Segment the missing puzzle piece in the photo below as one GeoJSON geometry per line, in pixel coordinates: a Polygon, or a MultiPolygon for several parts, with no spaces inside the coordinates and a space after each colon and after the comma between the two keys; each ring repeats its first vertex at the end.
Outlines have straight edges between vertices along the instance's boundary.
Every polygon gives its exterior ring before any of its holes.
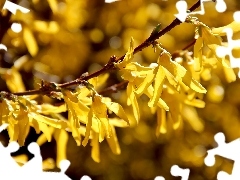
{"type": "MultiPolygon", "coordinates": [[[[239,68],[238,76],[240,77],[240,58],[235,58],[232,53],[233,50],[237,48],[240,49],[240,39],[234,40],[233,39],[233,29],[229,28],[226,28],[222,31],[226,33],[228,45],[226,46],[220,46],[216,48],[216,55],[221,58],[225,58],[227,56],[229,57],[230,63],[230,67],[233,68],[239,68]]],[[[240,23],[240,11],[236,11],[233,15],[234,20],[236,23],[240,23]]]]}
{"type": "MultiPolygon", "coordinates": [[[[181,180],[188,180],[190,172],[190,171],[188,168],[186,169],[181,168],[177,165],[173,165],[171,168],[170,173],[171,171],[172,176],[179,177],[179,176],[182,177],[181,180]]],[[[161,176],[157,176],[154,180],[165,180],[165,178],[161,176]]]]}
{"type": "Polygon", "coordinates": [[[218,57],[223,58],[226,56],[229,56],[230,64],[231,67],[234,68],[240,68],[240,58],[235,58],[232,53],[233,49],[236,48],[240,48],[240,39],[236,40],[234,40],[232,39],[233,35],[233,30],[230,28],[226,28],[222,31],[226,33],[228,42],[228,46],[220,46],[216,48],[216,53],[218,57]]]}
{"type": "MultiPolygon", "coordinates": [[[[179,19],[182,22],[184,22],[186,19],[188,15],[193,15],[198,14],[202,15],[205,14],[204,6],[204,2],[212,2],[212,0],[201,0],[200,3],[200,11],[197,11],[188,13],[187,11],[188,7],[187,6],[187,2],[185,0],[181,0],[176,3],[176,9],[178,10],[178,14],[175,14],[175,17],[179,19]]],[[[225,2],[223,1],[225,0],[216,0],[216,4],[215,7],[217,11],[221,13],[225,11],[226,11],[227,7],[225,2]]]]}
{"type": "Polygon", "coordinates": [[[232,169],[232,174],[229,174],[225,172],[221,171],[218,173],[217,178],[219,180],[238,180],[240,176],[240,140],[239,138],[231,142],[227,143],[225,141],[225,135],[222,133],[217,133],[214,137],[214,138],[218,145],[218,147],[212,149],[207,152],[208,154],[204,160],[205,164],[208,166],[213,166],[215,163],[215,156],[218,155],[220,156],[234,161],[233,170],[232,169]]]}
{"type": "MultiPolygon", "coordinates": [[[[42,167],[42,157],[40,152],[40,148],[38,144],[34,142],[29,145],[28,148],[29,152],[30,152],[35,156],[25,164],[23,166],[19,166],[17,162],[12,158],[11,153],[18,151],[19,147],[18,143],[13,141],[9,143],[7,147],[4,147],[0,141],[0,179],[3,180],[13,179],[18,180],[43,180],[41,179],[50,180],[54,179],[63,180],[71,180],[65,173],[70,164],[71,163],[67,160],[62,160],[60,163],[60,167],[61,171],[59,172],[43,172],[42,167]]],[[[4,124],[0,126],[0,132],[7,128],[8,124],[4,124]]]]}
{"type": "Polygon", "coordinates": [[[180,176],[183,178],[180,180],[188,180],[190,172],[191,171],[187,168],[188,169],[183,169],[176,165],[174,165],[171,167],[171,171],[170,171],[172,175],[176,177],[180,176]]]}

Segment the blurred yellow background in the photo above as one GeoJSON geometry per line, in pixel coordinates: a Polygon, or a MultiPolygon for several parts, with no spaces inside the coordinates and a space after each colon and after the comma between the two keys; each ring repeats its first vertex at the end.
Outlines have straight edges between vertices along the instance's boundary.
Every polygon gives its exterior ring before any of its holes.
{"type": "MultiPolygon", "coordinates": [[[[8,30],[2,42],[9,48],[0,63],[1,67],[10,68],[16,60],[23,57],[28,59],[20,71],[27,89],[33,89],[38,87],[41,80],[63,83],[74,79],[86,72],[93,72],[99,69],[108,62],[110,56],[115,55],[119,57],[125,54],[128,48],[131,37],[135,39],[135,46],[141,44],[151,33],[154,27],[160,22],[163,29],[172,22],[176,13],[176,0],[121,0],[111,3],[106,3],[102,0],[22,0],[17,3],[31,10],[26,14],[17,13],[10,20],[23,26],[19,33],[13,28],[8,30]]],[[[236,82],[228,83],[219,66],[212,73],[210,79],[201,81],[202,85],[209,91],[203,98],[206,103],[206,107],[201,109],[186,107],[183,112],[184,122],[181,128],[177,130],[168,127],[168,132],[156,138],[155,132],[157,119],[156,115],[152,115],[147,105],[147,101],[144,96],[138,99],[141,110],[141,120],[138,126],[134,127],[116,129],[121,149],[121,155],[114,155],[105,141],[100,144],[101,162],[97,163],[92,160],[90,145],[78,147],[72,137],[68,141],[67,157],[72,162],[67,174],[73,179],[79,179],[84,175],[89,175],[92,179],[105,180],[123,180],[127,179],[140,180],[149,180],[161,175],[168,180],[181,179],[170,175],[170,167],[175,164],[183,168],[190,168],[190,180],[209,180],[216,179],[217,172],[221,170],[231,173],[233,162],[222,158],[218,157],[214,167],[207,167],[203,161],[207,150],[212,148],[216,145],[213,138],[216,133],[220,131],[225,133],[227,142],[234,140],[240,136],[240,97],[239,93],[240,85],[239,78],[236,82]],[[199,126],[204,127],[199,131],[199,126]]],[[[209,27],[218,27],[226,25],[233,21],[233,12],[240,9],[239,0],[225,0],[227,7],[227,11],[221,14],[216,11],[214,2],[204,2],[205,14],[196,16],[209,27]]],[[[195,30],[193,25],[183,23],[161,37],[159,41],[165,49],[172,53],[183,48],[194,39],[195,30]]],[[[148,47],[134,56],[134,60],[142,64],[149,64],[157,61],[158,54],[154,52],[152,47],[148,47]]],[[[41,146],[43,158],[56,158],[56,144],[54,141],[41,146]]],[[[125,103],[126,95],[120,91],[109,96],[120,103],[125,103]]],[[[109,86],[115,84],[121,79],[113,72],[105,85],[109,86]]],[[[37,136],[32,129],[26,143],[36,140],[37,136]]],[[[1,90],[7,90],[5,82],[1,78],[0,83],[1,90]]],[[[197,0],[186,0],[189,7],[197,0]]],[[[45,99],[51,103],[52,99],[45,99]]],[[[23,147],[22,152],[27,152],[23,147]]]]}

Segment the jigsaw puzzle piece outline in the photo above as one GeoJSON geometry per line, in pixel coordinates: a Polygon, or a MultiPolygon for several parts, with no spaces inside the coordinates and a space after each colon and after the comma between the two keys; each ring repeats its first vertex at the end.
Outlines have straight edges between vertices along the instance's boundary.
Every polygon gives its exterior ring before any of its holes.
{"type": "MultiPolygon", "coordinates": [[[[198,11],[188,13],[187,10],[187,6],[188,8],[187,2],[184,0],[178,0],[180,1],[176,2],[176,8],[178,12],[178,14],[175,14],[173,15],[177,18],[182,22],[184,22],[186,19],[188,15],[194,15],[198,14],[202,15],[205,14],[204,2],[212,2],[212,0],[201,0],[200,3],[200,10],[198,11]]],[[[227,8],[226,4],[224,0],[217,0],[216,3],[215,7],[216,9],[219,13],[223,13],[227,8]]]]}
{"type": "Polygon", "coordinates": [[[174,165],[172,166],[170,171],[172,175],[176,177],[177,176],[181,176],[182,178],[182,180],[188,180],[190,172],[190,171],[187,167],[187,169],[180,168],[178,165],[174,165]]]}
{"type": "Polygon", "coordinates": [[[204,160],[204,163],[208,166],[213,166],[215,163],[215,156],[218,155],[220,156],[234,161],[232,172],[232,174],[229,174],[223,171],[220,171],[217,176],[217,179],[220,180],[235,180],[239,179],[240,175],[240,153],[239,155],[240,149],[240,138],[234,140],[228,143],[225,142],[225,136],[224,134],[220,132],[215,135],[214,138],[218,145],[218,146],[214,148],[207,151],[207,155],[204,160]]]}

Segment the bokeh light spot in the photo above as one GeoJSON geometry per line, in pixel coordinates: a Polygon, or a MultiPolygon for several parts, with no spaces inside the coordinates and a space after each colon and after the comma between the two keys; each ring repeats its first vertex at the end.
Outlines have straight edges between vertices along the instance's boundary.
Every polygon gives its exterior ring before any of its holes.
{"type": "Polygon", "coordinates": [[[18,33],[22,31],[22,25],[18,23],[13,23],[11,26],[12,31],[16,33],[18,33]]]}
{"type": "Polygon", "coordinates": [[[110,47],[114,49],[117,49],[121,47],[122,43],[122,41],[120,37],[116,36],[112,37],[109,41],[110,47]]]}

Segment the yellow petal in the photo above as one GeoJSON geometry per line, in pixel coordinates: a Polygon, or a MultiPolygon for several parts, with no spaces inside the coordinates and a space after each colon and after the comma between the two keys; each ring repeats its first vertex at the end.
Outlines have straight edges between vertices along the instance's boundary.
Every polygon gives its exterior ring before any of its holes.
{"type": "Polygon", "coordinates": [[[22,166],[26,163],[28,162],[28,156],[26,154],[22,154],[20,155],[19,155],[12,157],[15,161],[16,162],[21,166],[22,166]]]}
{"type": "Polygon", "coordinates": [[[59,168],[60,162],[62,160],[68,159],[67,158],[66,153],[67,155],[67,149],[68,135],[66,131],[61,129],[60,131],[60,129],[56,129],[54,132],[54,137],[56,141],[57,146],[56,150],[57,148],[56,163],[59,168]]]}
{"type": "Polygon", "coordinates": [[[127,116],[123,108],[120,104],[113,102],[107,102],[105,103],[107,107],[107,108],[113,112],[119,117],[129,124],[129,121],[127,116]]]}
{"type": "Polygon", "coordinates": [[[118,141],[117,136],[115,130],[116,129],[112,126],[111,125],[112,129],[112,135],[111,137],[106,139],[111,149],[114,154],[120,154],[121,152],[121,151],[118,141]]]}
{"type": "Polygon", "coordinates": [[[18,140],[19,132],[19,127],[17,123],[16,122],[13,117],[10,117],[8,120],[9,126],[7,128],[10,139],[10,141],[16,141],[18,140]]]}
{"type": "Polygon", "coordinates": [[[152,83],[153,82],[157,72],[157,69],[154,69],[148,72],[148,73],[140,85],[139,85],[135,91],[138,96],[141,96],[143,93],[152,83]]]}
{"type": "MultiPolygon", "coordinates": [[[[217,60],[225,67],[231,68],[230,67],[230,65],[228,61],[225,57],[222,58],[218,57],[218,56],[216,52],[217,52],[216,49],[221,46],[217,45],[218,44],[212,44],[207,46],[209,47],[209,48],[212,52],[217,60]]],[[[215,61],[211,60],[211,58],[209,58],[205,61],[210,61],[212,62],[208,64],[212,64],[213,66],[214,62],[215,61]]]]}
{"type": "Polygon", "coordinates": [[[122,119],[116,118],[109,118],[109,120],[110,124],[116,127],[128,127],[129,125],[127,122],[122,119]]]}
{"type": "MultiPolygon", "coordinates": [[[[157,102],[157,106],[164,109],[164,110],[169,111],[169,108],[167,104],[160,98],[159,98],[157,102]]],[[[150,98],[154,97],[153,96],[153,92],[154,90],[152,86],[149,86],[147,90],[146,92],[145,90],[145,94],[150,98]]]]}
{"type": "Polygon", "coordinates": [[[29,120],[27,112],[26,112],[21,108],[20,107],[20,111],[17,117],[19,129],[19,133],[18,142],[20,146],[23,146],[26,138],[29,132],[30,127],[29,124],[29,120]]]}
{"type": "Polygon", "coordinates": [[[2,126],[3,122],[2,123],[3,112],[4,105],[1,101],[0,103],[0,123],[2,126]]]}
{"type": "Polygon", "coordinates": [[[4,5],[5,5],[6,1],[7,0],[2,0],[4,1],[0,1],[0,10],[2,10],[4,5]]]}
{"type": "Polygon", "coordinates": [[[45,123],[39,122],[38,121],[39,127],[39,128],[43,133],[46,137],[48,142],[51,142],[52,138],[52,133],[53,133],[50,129],[45,123]]]}
{"type": "Polygon", "coordinates": [[[193,106],[199,108],[204,108],[205,106],[205,102],[199,99],[187,100],[189,99],[184,99],[184,103],[188,105],[193,106]]]}
{"type": "Polygon", "coordinates": [[[162,66],[168,70],[171,74],[175,75],[177,71],[174,64],[172,63],[171,58],[171,54],[168,54],[170,53],[164,51],[160,56],[158,60],[158,64],[162,66]]]}
{"type": "Polygon", "coordinates": [[[80,110],[81,111],[77,111],[79,115],[80,114],[82,116],[86,116],[89,111],[89,107],[88,107],[83,103],[80,101],[78,101],[78,107],[80,110]]]}
{"type": "Polygon", "coordinates": [[[46,143],[48,140],[45,135],[46,134],[41,134],[38,138],[36,142],[39,146],[40,146],[46,143]]]}
{"type": "Polygon", "coordinates": [[[33,118],[30,116],[29,117],[29,121],[30,125],[34,128],[36,133],[39,134],[41,131],[40,130],[38,121],[37,121],[33,118]]]}
{"type": "Polygon", "coordinates": [[[182,81],[182,82],[193,90],[200,93],[206,93],[207,91],[200,83],[193,79],[191,73],[188,71],[186,71],[186,73],[183,78],[182,81]]]}
{"type": "Polygon", "coordinates": [[[39,106],[41,110],[42,115],[43,114],[58,113],[66,112],[67,110],[66,104],[63,104],[59,106],[54,106],[50,104],[45,103],[40,105],[39,106]]]}
{"type": "Polygon", "coordinates": [[[126,66],[130,61],[133,57],[134,47],[134,42],[133,37],[132,39],[131,37],[130,46],[126,54],[125,55],[125,56],[122,62],[119,63],[115,63],[115,67],[116,66],[120,69],[124,69],[126,66]]]}
{"type": "Polygon", "coordinates": [[[86,127],[85,137],[82,143],[83,146],[86,146],[88,142],[91,130],[92,124],[93,115],[93,111],[92,108],[91,108],[88,115],[88,121],[86,127]]]}
{"type": "Polygon", "coordinates": [[[11,92],[21,92],[26,90],[24,84],[22,80],[22,77],[20,73],[13,67],[14,68],[9,69],[5,75],[6,83],[8,87],[11,92]]]}
{"type": "Polygon", "coordinates": [[[228,25],[216,28],[213,28],[212,31],[213,34],[216,34],[220,36],[225,36],[226,34],[226,33],[225,29],[227,28],[231,28],[233,31],[233,33],[239,32],[240,30],[240,23],[235,21],[234,21],[229,24],[228,25]]]}
{"type": "Polygon", "coordinates": [[[176,88],[176,91],[179,91],[180,90],[180,86],[178,81],[175,77],[175,76],[172,75],[167,69],[163,67],[165,75],[166,75],[166,78],[170,86],[171,85],[175,90],[176,88]]]}
{"type": "Polygon", "coordinates": [[[58,23],[54,21],[46,22],[47,21],[34,20],[33,25],[34,30],[44,33],[53,34],[57,33],[59,31],[59,27],[58,23]]]}
{"type": "Polygon", "coordinates": [[[178,102],[174,101],[169,101],[168,104],[170,108],[171,117],[173,121],[173,129],[175,130],[179,128],[182,121],[182,117],[180,113],[181,112],[182,104],[178,102]]]}
{"type": "Polygon", "coordinates": [[[36,56],[36,55],[38,51],[38,46],[36,41],[33,35],[31,30],[26,26],[24,26],[23,31],[23,38],[29,52],[33,57],[36,56]]]}
{"type": "Polygon", "coordinates": [[[79,97],[79,95],[71,93],[73,92],[68,91],[64,91],[65,96],[64,97],[65,101],[67,104],[68,108],[73,114],[73,118],[75,118],[77,122],[79,119],[82,122],[86,124],[86,122],[88,115],[89,109],[81,100],[83,99],[79,97]]]}
{"type": "Polygon", "coordinates": [[[80,126],[78,121],[76,121],[78,120],[74,118],[71,112],[69,112],[68,118],[69,120],[70,128],[72,132],[72,135],[78,147],[79,146],[81,145],[81,135],[79,130],[80,126]]]}
{"type": "Polygon", "coordinates": [[[94,161],[99,163],[100,161],[99,145],[99,141],[98,137],[99,137],[98,133],[93,132],[93,137],[91,141],[92,150],[91,151],[91,156],[94,161]]]}
{"type": "Polygon", "coordinates": [[[134,78],[145,78],[149,73],[151,71],[155,68],[153,67],[147,67],[143,66],[136,62],[131,62],[127,64],[126,63],[126,67],[120,71],[123,73],[121,77],[125,80],[130,81],[128,82],[132,82],[136,79],[134,78]]]}
{"type": "Polygon", "coordinates": [[[71,91],[67,90],[66,90],[62,93],[64,93],[64,98],[67,98],[69,102],[70,101],[75,103],[79,102],[78,101],[77,95],[76,97],[71,91]]]}
{"type": "Polygon", "coordinates": [[[160,65],[169,71],[177,80],[181,79],[181,77],[183,77],[186,71],[186,69],[182,66],[176,62],[171,60],[171,54],[170,54],[167,52],[163,52],[158,60],[159,64],[160,65]]]}
{"type": "Polygon", "coordinates": [[[161,108],[157,108],[157,125],[156,132],[156,136],[159,136],[161,134],[165,134],[167,131],[166,118],[166,114],[165,110],[161,108]]]}
{"type": "Polygon", "coordinates": [[[64,129],[68,127],[67,121],[63,121],[63,120],[56,119],[41,115],[42,114],[32,113],[33,112],[29,113],[30,116],[38,121],[46,124],[52,127],[54,127],[60,129],[64,129]]]}
{"type": "Polygon", "coordinates": [[[233,69],[229,67],[223,66],[222,69],[223,67],[223,71],[225,75],[225,77],[228,83],[230,83],[236,81],[236,74],[235,74],[233,69]]]}
{"type": "Polygon", "coordinates": [[[139,122],[140,117],[140,113],[138,104],[134,89],[134,88],[132,83],[128,83],[127,90],[127,95],[131,103],[133,110],[134,117],[137,123],[139,122]]]}
{"type": "Polygon", "coordinates": [[[81,87],[76,88],[76,89],[78,93],[78,99],[81,100],[83,99],[81,98],[86,98],[87,97],[89,99],[87,96],[90,94],[89,88],[88,90],[86,87],[79,86],[81,87]]]}
{"type": "Polygon", "coordinates": [[[182,112],[182,113],[184,117],[189,123],[196,132],[202,132],[204,129],[204,125],[202,120],[200,119],[196,110],[194,107],[186,106],[184,106],[182,112]]]}
{"type": "Polygon", "coordinates": [[[202,25],[201,31],[203,40],[206,45],[216,44],[217,45],[221,45],[221,39],[220,37],[215,35],[212,33],[210,28],[204,26],[204,28],[202,25]]]}
{"type": "Polygon", "coordinates": [[[48,0],[48,1],[50,7],[54,14],[55,13],[58,11],[58,4],[57,0],[48,0]]]}
{"type": "MultiPolygon", "coordinates": [[[[81,144],[81,137],[79,129],[80,127],[80,123],[76,112],[79,108],[78,107],[78,98],[75,96],[69,91],[64,91],[64,99],[68,107],[68,116],[71,132],[72,130],[72,135],[78,146],[82,145],[81,144]]],[[[85,122],[86,124],[86,121],[85,122]]]]}
{"type": "Polygon", "coordinates": [[[194,46],[194,70],[198,72],[201,71],[202,65],[202,56],[203,52],[202,51],[203,45],[203,41],[202,37],[198,37],[198,38],[195,43],[194,46]]]}
{"type": "Polygon", "coordinates": [[[8,118],[10,111],[9,110],[8,103],[9,105],[8,100],[4,99],[1,104],[2,104],[1,109],[1,115],[2,113],[1,120],[2,125],[4,123],[8,123],[8,118]]]}
{"type": "Polygon", "coordinates": [[[100,125],[99,124],[100,134],[99,141],[101,142],[104,138],[105,134],[108,139],[111,135],[112,134],[111,129],[107,115],[107,108],[106,104],[103,103],[102,100],[101,96],[96,94],[93,98],[92,109],[94,114],[99,121],[100,125]]]}
{"type": "Polygon", "coordinates": [[[96,90],[97,90],[106,83],[109,76],[109,74],[105,73],[107,74],[103,74],[97,77],[95,77],[89,80],[89,83],[93,85],[95,89],[96,90]]]}
{"type": "Polygon", "coordinates": [[[127,64],[125,68],[125,70],[135,71],[140,73],[142,72],[147,75],[150,70],[154,69],[153,67],[145,66],[143,66],[137,62],[131,62],[127,64]]]}
{"type": "Polygon", "coordinates": [[[123,75],[122,73],[121,78],[127,81],[132,82],[135,80],[136,76],[137,75],[134,75],[135,72],[127,70],[121,70],[123,71],[123,75]]]}
{"type": "Polygon", "coordinates": [[[47,141],[50,142],[51,140],[51,138],[54,132],[55,128],[51,127],[50,126],[47,130],[49,131],[45,134],[44,133],[39,136],[36,142],[38,142],[36,143],[40,146],[47,142],[47,141]]]}
{"type": "Polygon", "coordinates": [[[160,65],[159,65],[155,79],[154,88],[153,96],[151,97],[149,103],[148,101],[148,106],[151,107],[152,107],[156,106],[158,102],[162,92],[164,82],[166,74],[165,76],[165,73],[163,67],[160,65]]]}
{"type": "Polygon", "coordinates": [[[164,74],[165,74],[168,81],[178,92],[179,90],[179,83],[177,78],[179,78],[178,71],[176,67],[176,66],[171,59],[171,55],[167,52],[163,52],[159,58],[158,61],[159,66],[162,66],[163,71],[164,69],[164,74]]]}

